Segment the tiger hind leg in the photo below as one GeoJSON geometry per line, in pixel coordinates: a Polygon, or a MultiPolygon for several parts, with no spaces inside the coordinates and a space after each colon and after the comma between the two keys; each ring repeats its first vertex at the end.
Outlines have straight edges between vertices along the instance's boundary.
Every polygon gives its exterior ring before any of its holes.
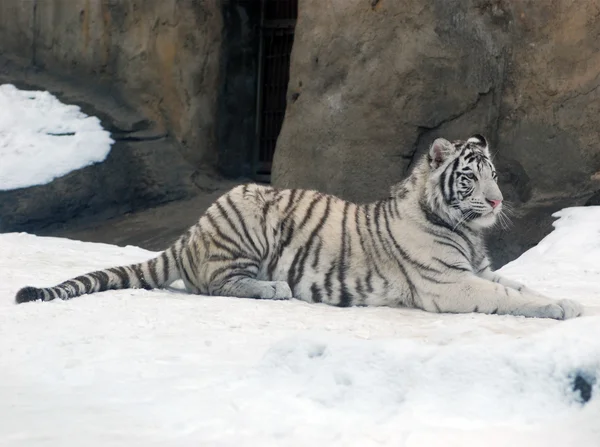
{"type": "Polygon", "coordinates": [[[211,295],[229,296],[243,298],[269,299],[276,300],[286,300],[292,298],[292,292],[287,282],[283,281],[265,281],[259,280],[245,276],[233,276],[218,285],[211,287],[211,295]]]}

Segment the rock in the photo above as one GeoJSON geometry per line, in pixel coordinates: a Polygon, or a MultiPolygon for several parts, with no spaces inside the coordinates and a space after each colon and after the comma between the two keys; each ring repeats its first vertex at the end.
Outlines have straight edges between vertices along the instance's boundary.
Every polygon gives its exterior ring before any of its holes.
{"type": "MultiPolygon", "coordinates": [[[[242,0],[225,1],[221,0],[144,0],[133,2],[75,0],[66,2],[59,0],[38,1],[5,0],[0,3],[0,83],[13,83],[19,87],[48,90],[65,103],[80,105],[87,114],[98,116],[117,142],[105,163],[74,172],[48,185],[18,191],[0,192],[0,231],[29,231],[38,234],[68,234],[76,229],[100,226],[102,220],[131,212],[137,215],[147,208],[185,198],[202,204],[229,183],[215,173],[215,169],[239,178],[247,174],[253,161],[249,143],[255,134],[256,80],[258,47],[256,37],[260,10],[258,2],[242,0]],[[223,31],[223,20],[230,25],[223,31]]],[[[98,229],[104,243],[114,241],[114,232],[98,229]]],[[[152,244],[169,243],[166,239],[154,238],[152,244]]],[[[195,209],[190,214],[199,215],[204,209],[195,209]]],[[[81,237],[94,239],[89,231],[81,237]]]]}
{"type": "Polygon", "coordinates": [[[66,103],[79,105],[85,114],[99,116],[104,128],[111,130],[111,136],[115,141],[106,160],[74,171],[47,184],[7,191],[0,191],[0,232],[25,231],[41,234],[50,232],[55,228],[78,224],[88,221],[105,219],[168,202],[192,197],[198,193],[195,183],[206,176],[183,158],[179,143],[156,128],[150,121],[130,107],[110,85],[87,81],[83,83],[67,76],[57,77],[26,67],[21,67],[5,59],[0,59],[0,83],[15,83],[18,87],[30,89],[51,89],[58,98],[66,103]],[[164,167],[168,159],[168,170],[164,167]]]}
{"type": "Polygon", "coordinates": [[[591,378],[594,380],[589,380],[584,377],[580,374],[577,374],[573,382],[573,390],[576,395],[578,394],[580,402],[585,403],[589,402],[592,396],[593,392],[593,386],[595,383],[595,378],[591,378]]]}
{"type": "Polygon", "coordinates": [[[181,150],[186,159],[196,165],[216,161],[215,140],[215,127],[219,73],[222,20],[220,0],[143,0],[134,2],[77,0],[61,1],[57,0],[39,1],[3,0],[0,4],[0,54],[20,57],[25,64],[58,76],[78,77],[85,83],[107,82],[137,110],[181,143],[181,150]]]}
{"type": "Polygon", "coordinates": [[[192,182],[193,168],[180,155],[173,141],[150,141],[140,143],[116,142],[105,161],[72,172],[45,185],[0,192],[0,232],[24,231],[40,234],[45,233],[66,223],[72,224],[76,222],[106,219],[125,213],[180,199],[192,197],[196,191],[192,182]],[[164,170],[164,161],[167,156],[171,168],[164,170]]]}
{"type": "Polygon", "coordinates": [[[374,200],[386,194],[391,184],[405,178],[415,154],[420,155],[440,130],[452,124],[462,132],[490,127],[489,112],[498,106],[502,64],[491,63],[503,55],[505,36],[501,29],[491,28],[497,36],[488,36],[486,18],[463,2],[436,1],[424,3],[419,1],[399,2],[381,1],[372,6],[370,2],[350,0],[342,4],[327,4],[314,0],[301,1],[292,58],[289,94],[300,94],[295,102],[289,102],[274,161],[273,182],[279,186],[315,187],[358,201],[374,200]]]}
{"type": "Polygon", "coordinates": [[[388,0],[349,0],[339,1],[301,0],[291,65],[286,118],[277,144],[272,179],[275,186],[316,188],[361,203],[386,196],[390,186],[406,176],[415,160],[436,137],[461,138],[476,132],[486,135],[492,144],[504,194],[514,210],[513,225],[509,230],[491,235],[490,246],[496,267],[510,261],[550,232],[553,212],[565,206],[583,205],[600,187],[598,180],[600,168],[599,134],[600,56],[596,37],[600,31],[600,5],[590,0],[580,2],[575,9],[569,0],[547,2],[494,0],[446,0],[393,2],[388,0]]]}
{"type": "Polygon", "coordinates": [[[75,171],[46,185],[19,190],[0,192],[0,231],[27,231],[43,234],[144,209],[175,200],[188,199],[202,192],[196,185],[206,181],[206,167],[198,171],[197,166],[216,160],[215,133],[216,107],[221,25],[220,1],[169,0],[158,2],[147,0],[139,2],[92,2],[88,0],[29,2],[7,0],[0,3],[0,83],[13,83],[19,87],[48,90],[66,103],[79,105],[85,113],[98,116],[117,142],[105,162],[75,171]]]}

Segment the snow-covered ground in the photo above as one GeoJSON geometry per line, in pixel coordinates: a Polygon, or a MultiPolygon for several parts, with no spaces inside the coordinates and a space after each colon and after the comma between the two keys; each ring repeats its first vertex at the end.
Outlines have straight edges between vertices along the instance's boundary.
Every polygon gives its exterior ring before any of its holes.
{"type": "Polygon", "coordinates": [[[144,250],[19,234],[0,234],[0,446],[372,446],[600,446],[600,390],[595,381],[600,375],[600,208],[573,208],[560,211],[555,231],[534,248],[501,270],[508,275],[552,296],[579,299],[586,307],[586,316],[565,322],[504,316],[428,314],[420,311],[383,308],[337,308],[294,301],[281,302],[193,296],[169,291],[117,291],[81,297],[68,302],[13,304],[14,293],[24,285],[46,286],[93,269],[143,260],[154,254],[144,250]],[[585,404],[571,386],[577,375],[594,384],[591,400],[585,404]]]}
{"type": "Polygon", "coordinates": [[[72,171],[104,160],[110,151],[113,141],[110,137],[110,133],[103,129],[98,118],[85,115],[78,106],[62,104],[56,97],[45,91],[23,91],[10,84],[2,84],[0,88],[0,190],[8,190],[45,184],[72,171]]]}

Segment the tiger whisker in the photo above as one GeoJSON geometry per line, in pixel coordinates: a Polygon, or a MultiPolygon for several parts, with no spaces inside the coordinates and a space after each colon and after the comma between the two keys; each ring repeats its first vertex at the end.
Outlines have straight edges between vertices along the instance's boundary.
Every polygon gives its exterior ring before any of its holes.
{"type": "Polygon", "coordinates": [[[465,214],[463,216],[456,224],[452,229],[452,231],[455,231],[458,226],[462,223],[468,219],[469,219],[475,215],[473,212],[473,211],[470,210],[465,214]]]}

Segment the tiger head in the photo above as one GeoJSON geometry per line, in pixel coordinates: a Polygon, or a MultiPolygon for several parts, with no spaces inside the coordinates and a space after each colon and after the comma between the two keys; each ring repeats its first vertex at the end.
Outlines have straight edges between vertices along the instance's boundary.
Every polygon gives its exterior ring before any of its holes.
{"type": "Polygon", "coordinates": [[[463,222],[470,226],[483,228],[491,226],[495,223],[502,210],[503,204],[503,196],[497,184],[497,174],[491,159],[487,141],[482,135],[476,134],[464,141],[457,141],[451,142],[442,138],[436,139],[430,147],[428,155],[429,170],[428,191],[430,205],[436,212],[450,221],[454,225],[458,225],[463,222]]]}

